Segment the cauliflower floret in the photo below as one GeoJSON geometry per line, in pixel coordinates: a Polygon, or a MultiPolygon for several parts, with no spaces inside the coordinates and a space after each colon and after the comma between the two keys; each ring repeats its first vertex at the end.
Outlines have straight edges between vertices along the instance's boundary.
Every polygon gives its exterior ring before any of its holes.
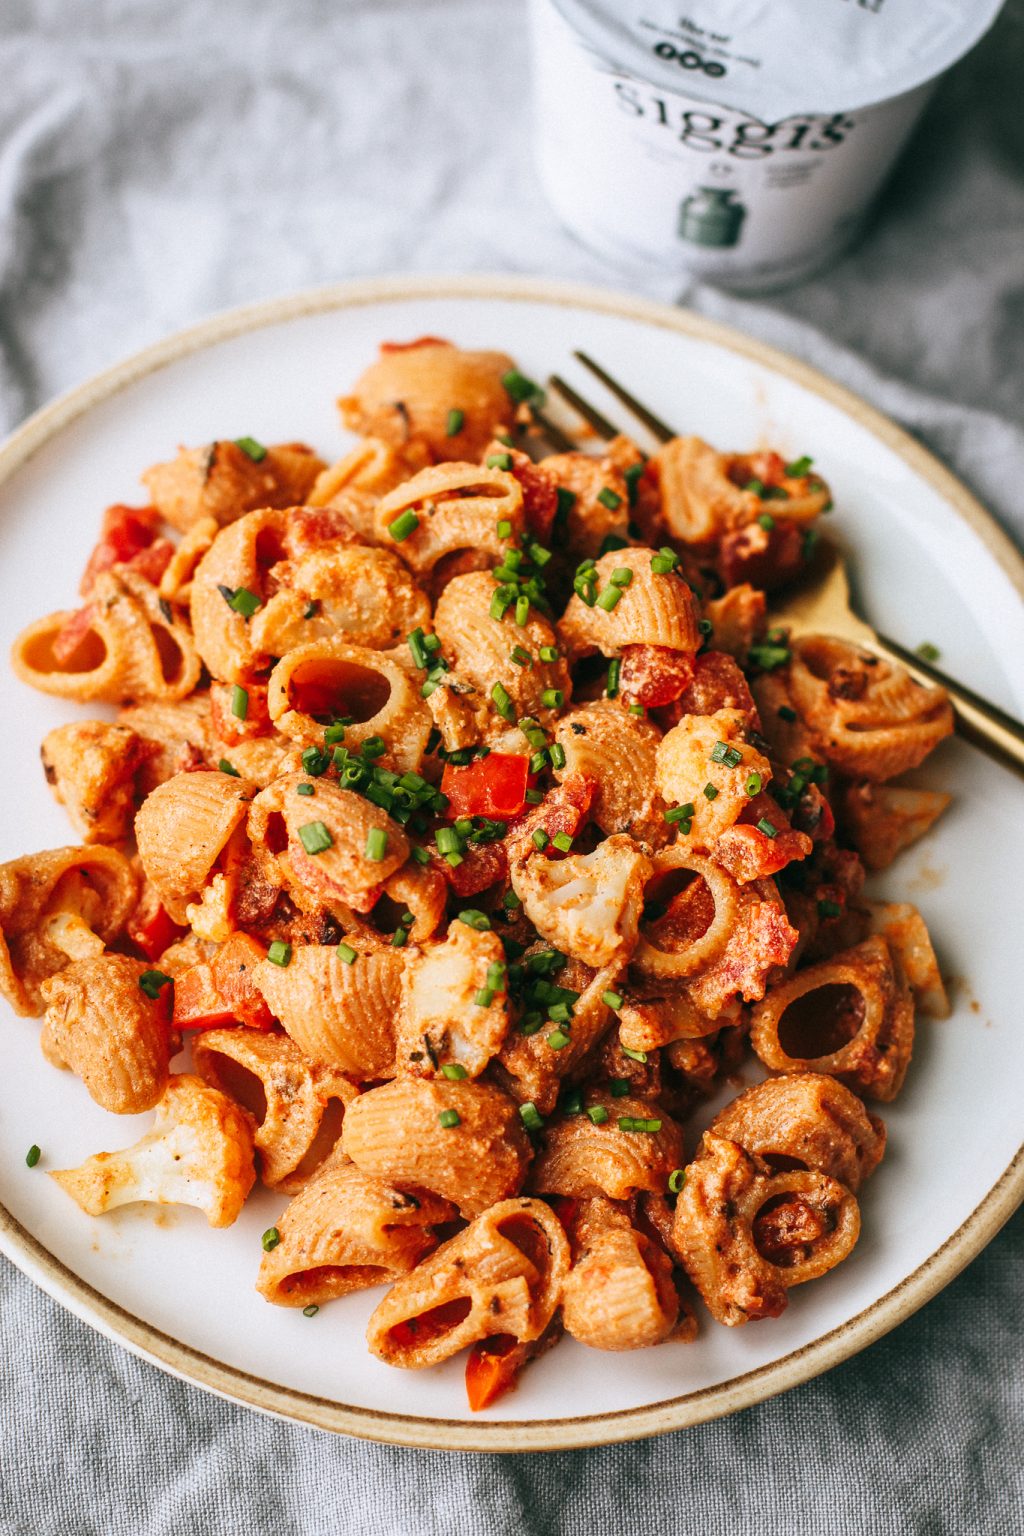
{"type": "Polygon", "coordinates": [[[654,872],[651,862],[627,834],[612,834],[590,855],[569,855],[558,861],[536,853],[516,861],[511,870],[513,888],[521,900],[527,916],[544,939],[585,964],[597,968],[628,959],[636,945],[645,884],[654,872]]]}
{"type": "Polygon", "coordinates": [[[153,1130],[132,1146],[114,1153],[97,1153],[76,1169],[54,1171],[51,1175],[89,1215],[98,1215],[121,1205],[143,1202],[192,1205],[203,1211],[214,1228],[233,1224],[255,1180],[253,1117],[222,1093],[190,1074],[173,1075],[156,1109],[153,1130]]]}
{"type": "Polygon", "coordinates": [[[430,946],[419,957],[411,956],[403,980],[403,1000],[396,1051],[399,1071],[419,1076],[433,1076],[442,1065],[459,1063],[470,1077],[478,1076],[500,1049],[507,1032],[505,951],[496,933],[476,930],[457,920],[451,924],[445,943],[430,946]]]}

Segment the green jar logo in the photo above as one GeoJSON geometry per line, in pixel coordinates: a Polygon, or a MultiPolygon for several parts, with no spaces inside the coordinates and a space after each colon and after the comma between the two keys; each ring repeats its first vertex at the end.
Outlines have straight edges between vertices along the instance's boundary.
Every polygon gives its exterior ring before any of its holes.
{"type": "Polygon", "coordinates": [[[746,215],[746,207],[736,199],[736,194],[730,189],[699,187],[681,203],[678,232],[681,239],[701,246],[722,248],[738,245],[740,238],[741,228],[746,215]]]}

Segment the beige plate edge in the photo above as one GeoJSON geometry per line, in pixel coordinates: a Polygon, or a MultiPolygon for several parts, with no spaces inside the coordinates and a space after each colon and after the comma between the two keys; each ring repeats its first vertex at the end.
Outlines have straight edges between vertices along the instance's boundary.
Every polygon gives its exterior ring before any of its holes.
{"type": "MultiPolygon", "coordinates": [[[[0,1206],[0,1250],[52,1297],[111,1339],[181,1379],[261,1411],[322,1429],[411,1447],[485,1451],[556,1450],[629,1440],[694,1425],[745,1408],[818,1375],[875,1341],[926,1303],[977,1255],[1024,1200],[1024,1146],[958,1231],[900,1284],[838,1328],[780,1360],[724,1383],[657,1404],[616,1413],[535,1422],[427,1419],[354,1408],[264,1381],[214,1360],[132,1316],[68,1270],[0,1206]]],[[[391,300],[445,298],[537,302],[591,309],[670,329],[740,353],[811,390],[860,422],[938,491],[966,521],[1024,597],[1024,560],[993,518],[959,480],[911,436],[856,395],[783,352],[695,314],[606,289],[536,279],[481,275],[425,279],[416,275],[337,284],[230,310],[160,341],[69,391],[28,419],[0,448],[0,486],[47,441],[89,410],[177,359],[251,330],[322,312],[391,300]]]]}

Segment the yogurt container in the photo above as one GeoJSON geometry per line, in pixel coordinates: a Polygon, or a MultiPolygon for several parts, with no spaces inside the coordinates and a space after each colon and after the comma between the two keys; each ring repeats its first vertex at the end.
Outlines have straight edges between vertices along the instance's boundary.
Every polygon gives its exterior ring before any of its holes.
{"type": "Polygon", "coordinates": [[[538,166],[545,191],[561,219],[583,242],[615,260],[667,270],[687,270],[737,290],[760,291],[791,284],[834,258],[854,236],[939,78],[990,27],[1004,0],[531,0],[538,166]]]}

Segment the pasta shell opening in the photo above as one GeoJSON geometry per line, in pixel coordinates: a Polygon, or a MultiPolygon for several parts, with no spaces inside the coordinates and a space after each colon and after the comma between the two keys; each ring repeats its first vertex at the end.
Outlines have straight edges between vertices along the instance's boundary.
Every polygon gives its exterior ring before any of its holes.
{"type": "Polygon", "coordinates": [[[759,1255],[777,1267],[790,1268],[809,1259],[818,1243],[835,1229],[835,1215],[826,1207],[814,1204],[797,1194],[787,1192],[773,1195],[758,1210],[752,1223],[753,1240],[759,1255]]]}
{"type": "Polygon", "coordinates": [[[233,1100],[244,1107],[255,1119],[257,1126],[262,1125],[267,1115],[267,1097],[263,1083],[257,1074],[229,1056],[217,1054],[211,1063],[215,1071],[216,1086],[233,1100]]]}
{"type": "Polygon", "coordinates": [[[101,635],[92,626],[73,632],[67,624],[57,628],[44,630],[29,638],[22,650],[22,662],[35,672],[42,674],[62,673],[79,675],[99,671],[107,657],[107,647],[101,635]]]}
{"type": "Polygon", "coordinates": [[[163,679],[169,685],[173,685],[180,680],[185,661],[181,646],[171,632],[163,626],[155,625],[151,629],[156,648],[163,679]]]}
{"type": "Polygon", "coordinates": [[[314,718],[348,716],[354,724],[362,724],[372,719],[384,709],[391,697],[391,683],[382,673],[346,660],[327,658],[316,658],[301,664],[293,671],[288,681],[289,707],[314,718]]]}
{"type": "Polygon", "coordinates": [[[796,998],[785,1009],[778,1026],[778,1038],[783,1051],[794,1060],[812,1060],[833,1054],[851,1041],[864,1025],[865,1005],[862,993],[853,983],[827,983],[796,998]]]}
{"type": "Polygon", "coordinates": [[[388,1340],[397,1349],[420,1347],[433,1342],[452,1332],[466,1321],[472,1309],[472,1298],[461,1297],[443,1303],[395,1324],[388,1331],[388,1340]]]}
{"type": "Polygon", "coordinates": [[[328,1101],[316,1133],[305,1153],[293,1171],[291,1177],[296,1184],[309,1178],[321,1167],[340,1139],[345,1108],[344,1102],[339,1098],[332,1098],[328,1101]]]}

